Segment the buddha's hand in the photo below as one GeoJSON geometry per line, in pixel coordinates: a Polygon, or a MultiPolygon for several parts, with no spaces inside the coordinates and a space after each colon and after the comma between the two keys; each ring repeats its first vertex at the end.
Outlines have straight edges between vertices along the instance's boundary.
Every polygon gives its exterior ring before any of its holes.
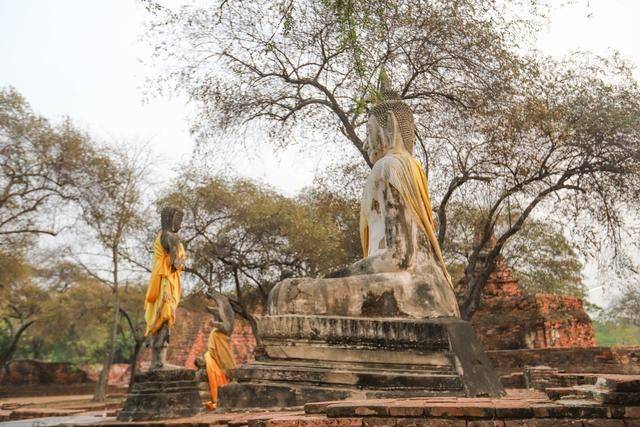
{"type": "Polygon", "coordinates": [[[184,264],[185,263],[181,260],[178,259],[174,261],[172,265],[173,271],[184,271],[185,267],[184,264]]]}
{"type": "Polygon", "coordinates": [[[325,278],[338,278],[358,275],[367,274],[371,274],[375,272],[372,266],[372,258],[364,258],[354,263],[349,266],[336,270],[326,275],[325,278]]]}
{"type": "Polygon", "coordinates": [[[331,272],[324,276],[326,278],[337,278],[346,277],[351,275],[351,271],[349,267],[345,267],[331,272]]]}
{"type": "Polygon", "coordinates": [[[195,366],[199,369],[205,369],[206,365],[204,359],[200,357],[198,358],[196,358],[194,362],[195,366]]]}

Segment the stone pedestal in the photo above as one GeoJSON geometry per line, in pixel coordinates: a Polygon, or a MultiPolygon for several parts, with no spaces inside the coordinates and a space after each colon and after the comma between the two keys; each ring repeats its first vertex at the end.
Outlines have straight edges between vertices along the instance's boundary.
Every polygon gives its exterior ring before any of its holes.
{"type": "Polygon", "coordinates": [[[494,370],[468,322],[452,318],[431,319],[381,318],[299,315],[274,315],[258,318],[258,328],[264,354],[254,362],[240,367],[235,372],[235,382],[220,389],[218,407],[227,409],[242,408],[269,408],[302,406],[306,403],[331,400],[418,396],[502,396],[504,391],[494,370]]]}
{"type": "Polygon", "coordinates": [[[202,411],[203,405],[200,398],[198,384],[195,378],[195,371],[184,369],[174,369],[170,370],[158,370],[137,374],[134,379],[134,384],[126,399],[123,409],[118,413],[117,420],[122,421],[145,421],[187,417],[193,416],[202,411]]]}

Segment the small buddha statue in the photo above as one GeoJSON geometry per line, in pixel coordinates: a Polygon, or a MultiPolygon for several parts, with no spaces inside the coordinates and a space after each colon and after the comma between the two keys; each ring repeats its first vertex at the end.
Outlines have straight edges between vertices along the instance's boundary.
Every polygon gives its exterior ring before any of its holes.
{"type": "Polygon", "coordinates": [[[301,314],[366,317],[399,317],[422,318],[459,317],[459,311],[450,277],[447,271],[436,236],[426,175],[421,165],[413,156],[415,132],[414,116],[409,106],[391,89],[391,84],[382,72],[380,92],[382,99],[372,107],[368,118],[366,149],[373,166],[364,188],[361,201],[360,232],[364,258],[345,268],[336,271],[323,278],[291,278],[278,283],[270,293],[268,304],[269,314],[301,314]]]}
{"type": "Polygon", "coordinates": [[[205,407],[209,410],[215,410],[217,405],[218,388],[229,383],[235,365],[230,338],[233,331],[234,317],[234,312],[227,298],[222,296],[216,296],[213,300],[214,304],[207,307],[207,311],[212,315],[212,329],[208,337],[207,350],[204,356],[204,361],[198,360],[196,364],[200,370],[204,371],[204,375],[199,376],[202,379],[206,378],[209,385],[210,397],[210,401],[205,403],[205,407]]]}
{"type": "Polygon", "coordinates": [[[145,318],[147,327],[145,335],[150,337],[149,342],[152,352],[151,370],[166,368],[178,368],[166,366],[166,358],[167,348],[170,338],[170,330],[176,319],[176,310],[180,301],[182,291],[181,286],[181,274],[184,269],[185,252],[178,235],[183,217],[183,211],[171,206],[162,208],[161,215],[161,229],[155,240],[152,272],[145,299],[145,318]]]}

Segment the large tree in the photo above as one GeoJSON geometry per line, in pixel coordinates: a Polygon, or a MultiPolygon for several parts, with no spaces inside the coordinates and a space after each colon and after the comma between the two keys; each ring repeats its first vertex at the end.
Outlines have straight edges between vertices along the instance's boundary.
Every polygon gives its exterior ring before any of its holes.
{"type": "Polygon", "coordinates": [[[4,250],[12,250],[34,237],[42,234],[56,235],[65,223],[64,215],[60,215],[56,219],[55,210],[61,203],[77,196],[75,183],[84,170],[83,160],[92,152],[91,144],[87,137],[73,126],[68,119],[58,124],[53,124],[43,117],[34,113],[25,99],[14,88],[0,88],[0,248],[4,250]]]}
{"type": "Polygon", "coordinates": [[[231,131],[247,132],[246,123],[261,126],[267,131],[266,138],[288,144],[295,140],[296,130],[313,129],[317,141],[348,142],[369,162],[363,147],[367,104],[376,88],[378,73],[383,64],[390,69],[402,96],[416,104],[422,136],[436,134],[462,112],[479,109],[489,101],[498,97],[520,68],[519,58],[511,52],[521,38],[522,32],[534,23],[509,16],[493,0],[442,0],[426,2],[419,0],[330,1],[324,0],[279,0],[271,2],[268,8],[258,2],[225,1],[199,2],[175,12],[156,4],[150,39],[160,64],[176,64],[160,77],[160,83],[183,89],[199,106],[195,129],[205,138],[231,131]]]}
{"type": "Polygon", "coordinates": [[[85,224],[96,239],[96,243],[107,252],[101,256],[91,257],[87,262],[86,257],[76,256],[75,261],[82,265],[87,273],[111,289],[113,298],[111,306],[112,313],[111,330],[108,341],[106,354],[94,397],[98,401],[103,401],[105,397],[108,375],[116,350],[118,330],[120,323],[121,308],[120,293],[122,263],[121,254],[125,250],[127,242],[135,230],[145,225],[141,214],[143,209],[142,199],[147,177],[148,159],[141,151],[132,150],[122,147],[105,147],[93,157],[87,160],[87,167],[91,172],[82,184],[84,189],[79,200],[85,224]]]}
{"type": "Polygon", "coordinates": [[[187,272],[194,274],[207,292],[235,294],[234,305],[237,312],[252,322],[252,310],[264,308],[271,287],[287,275],[312,276],[328,272],[331,268],[348,264],[358,258],[361,251],[358,238],[358,214],[356,202],[319,189],[305,191],[301,196],[294,198],[285,197],[266,187],[246,180],[232,180],[187,172],[174,183],[171,193],[159,201],[158,205],[171,204],[185,209],[185,220],[180,234],[188,254],[187,272]]]}
{"type": "Polygon", "coordinates": [[[339,148],[341,140],[357,150],[368,163],[363,147],[363,125],[370,98],[375,95],[376,76],[384,65],[402,96],[415,109],[419,141],[427,155],[440,243],[445,244],[451,203],[474,203],[485,211],[476,245],[470,253],[465,270],[470,289],[461,308],[464,318],[472,317],[495,260],[533,214],[541,218],[560,215],[591,243],[599,244],[603,237],[591,235],[588,225],[601,224],[607,232],[604,238],[618,235],[625,210],[637,200],[639,185],[640,92],[628,64],[616,57],[606,60],[580,56],[561,61],[522,54],[517,43],[526,39],[535,25],[536,13],[517,16],[523,9],[488,0],[392,1],[386,0],[342,2],[321,0],[275,1],[267,11],[258,3],[230,0],[184,7],[176,12],[154,6],[153,39],[159,58],[175,65],[160,80],[185,91],[200,109],[195,121],[200,137],[223,141],[219,132],[239,130],[258,140],[251,124],[268,129],[263,138],[290,143],[300,129],[339,148]],[[488,257],[490,268],[480,268],[477,257],[495,237],[488,257]],[[510,220],[496,226],[505,214],[510,220]]]}
{"type": "Polygon", "coordinates": [[[17,351],[25,336],[46,314],[45,305],[50,299],[50,289],[44,285],[39,270],[36,266],[34,249],[37,236],[56,235],[74,219],[61,208],[71,206],[70,202],[76,200],[79,194],[77,183],[85,175],[84,160],[93,154],[92,142],[67,119],[55,125],[33,111],[29,104],[14,88],[0,88],[0,315],[2,319],[1,331],[3,343],[0,356],[0,367],[5,365],[17,351]]]}
{"type": "Polygon", "coordinates": [[[43,311],[44,307],[50,296],[45,290],[39,287],[34,272],[35,270],[20,253],[0,253],[0,319],[3,323],[0,327],[0,377],[4,368],[16,352],[19,344],[27,332],[39,318],[43,311]]]}
{"type": "MultiPolygon", "coordinates": [[[[578,254],[569,240],[563,233],[561,226],[553,222],[532,218],[523,225],[522,229],[509,240],[501,252],[501,256],[518,280],[521,287],[528,293],[546,293],[571,295],[585,297],[582,273],[583,266],[578,254]]],[[[485,212],[474,205],[452,203],[449,208],[450,220],[448,224],[449,230],[444,244],[447,249],[447,259],[450,272],[455,281],[464,277],[464,271],[481,235],[485,212]]],[[[496,229],[507,229],[513,219],[506,215],[500,215],[497,219],[496,229]]],[[[492,246],[493,240],[487,245],[492,246]]]]}

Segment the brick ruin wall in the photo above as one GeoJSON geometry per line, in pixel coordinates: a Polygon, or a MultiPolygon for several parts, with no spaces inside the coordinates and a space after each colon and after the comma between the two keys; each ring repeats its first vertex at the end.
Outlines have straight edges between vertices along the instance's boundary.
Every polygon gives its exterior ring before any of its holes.
{"type": "MultiPolygon", "coordinates": [[[[207,341],[212,328],[210,321],[212,316],[207,313],[189,311],[179,307],[176,314],[177,320],[171,334],[170,343],[167,353],[167,363],[183,366],[190,369],[196,369],[195,360],[203,357],[207,349],[207,341]]],[[[253,355],[256,342],[250,326],[246,321],[236,318],[233,333],[231,337],[233,352],[236,364],[240,365],[254,359],[253,355]]],[[[147,366],[150,360],[150,349],[145,349],[140,358],[143,369],[147,366]]]]}
{"type": "Polygon", "coordinates": [[[522,372],[526,366],[549,366],[565,372],[580,373],[621,374],[640,375],[640,346],[606,347],[592,347],[555,348],[537,349],[501,350],[486,351],[488,356],[494,364],[499,375],[505,375],[522,372]]]}
{"type": "MultiPolygon", "coordinates": [[[[540,293],[531,295],[524,292],[511,272],[502,260],[498,260],[495,271],[491,274],[481,296],[479,307],[471,322],[486,350],[501,350],[547,348],[593,347],[595,343],[595,335],[591,319],[585,311],[580,297],[540,293]]],[[[463,295],[466,290],[466,284],[461,280],[456,289],[459,296],[463,295]]]]}

